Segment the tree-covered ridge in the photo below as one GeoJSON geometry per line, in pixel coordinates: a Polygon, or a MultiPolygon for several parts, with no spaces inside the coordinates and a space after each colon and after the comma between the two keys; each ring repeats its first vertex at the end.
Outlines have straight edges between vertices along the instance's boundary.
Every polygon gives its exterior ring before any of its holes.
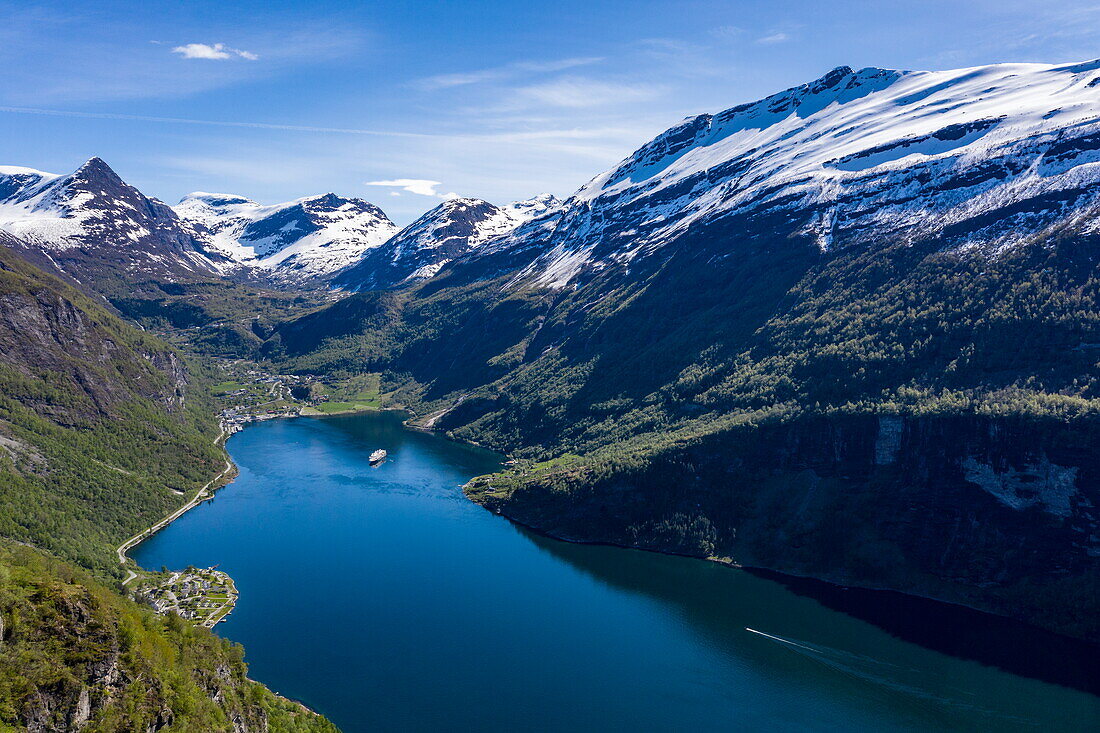
{"type": "Polygon", "coordinates": [[[728,231],[724,236],[687,242],[658,269],[630,281],[595,280],[569,293],[502,289],[508,276],[460,281],[461,270],[406,293],[357,295],[281,328],[268,349],[289,352],[288,366],[305,371],[385,370],[384,389],[425,416],[446,412],[435,423],[462,437],[543,458],[566,452],[585,453],[641,434],[726,421],[730,415],[788,405],[800,412],[981,412],[1084,416],[1097,414],[1100,345],[1100,293],[1094,237],[1064,237],[1014,248],[993,257],[973,252],[941,252],[934,243],[889,245],[874,251],[816,253],[787,242],[798,256],[751,250],[734,263],[714,260],[718,251],[740,249],[728,231]]]}
{"type": "Polygon", "coordinates": [[[299,705],[278,697],[248,677],[242,648],[173,616],[161,617],[99,584],[86,572],[40,552],[5,541],[0,543],[0,727],[12,730],[161,731],[230,731],[242,733],[337,730],[331,723],[299,705]]]}

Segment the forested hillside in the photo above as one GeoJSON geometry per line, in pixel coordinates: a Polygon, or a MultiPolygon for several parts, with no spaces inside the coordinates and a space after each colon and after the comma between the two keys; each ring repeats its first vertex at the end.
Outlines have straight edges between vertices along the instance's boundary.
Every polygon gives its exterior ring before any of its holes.
{"type": "Polygon", "coordinates": [[[221,462],[220,451],[213,443],[218,428],[203,389],[191,388],[195,376],[182,355],[157,338],[127,324],[78,291],[32,268],[10,250],[0,247],[0,342],[5,356],[0,366],[0,486],[3,496],[0,534],[58,553],[100,573],[119,573],[112,547],[184,502],[183,495],[209,480],[221,462]]]}

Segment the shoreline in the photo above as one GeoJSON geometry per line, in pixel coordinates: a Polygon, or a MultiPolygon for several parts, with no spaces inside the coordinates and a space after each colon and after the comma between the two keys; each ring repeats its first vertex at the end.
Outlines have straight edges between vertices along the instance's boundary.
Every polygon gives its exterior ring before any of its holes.
{"type": "MultiPolygon", "coordinates": [[[[122,565],[132,561],[137,568],[141,567],[127,555],[129,551],[151,537],[200,504],[212,498],[215,492],[231,483],[232,478],[216,488],[214,484],[226,478],[229,473],[235,470],[236,466],[225,447],[227,439],[244,427],[232,432],[227,431],[224,423],[220,423],[220,433],[214,440],[214,445],[220,445],[225,453],[225,466],[222,471],[196,492],[195,496],[187,503],[153,525],[128,539],[117,548],[116,552],[122,565]]],[[[265,683],[246,676],[249,681],[263,686],[274,696],[298,707],[302,713],[319,716],[323,715],[301,701],[278,693],[265,683]]],[[[199,624],[211,631],[231,614],[233,606],[227,612],[220,615],[212,625],[199,624]]],[[[131,568],[127,568],[128,576],[122,583],[123,587],[137,577],[137,573],[131,568]]],[[[235,595],[233,607],[240,594],[231,576],[226,574],[235,595]]]]}
{"type": "MultiPolygon", "coordinates": [[[[125,566],[130,562],[140,569],[139,565],[129,557],[128,552],[169,525],[184,514],[212,497],[214,492],[222,486],[213,486],[237,468],[225,448],[225,442],[232,433],[227,431],[224,423],[219,423],[220,431],[213,441],[216,446],[220,445],[225,455],[225,466],[217,475],[197,491],[189,501],[146,529],[131,537],[115,549],[120,565],[125,566]]],[[[124,588],[139,575],[131,568],[126,566],[127,576],[121,584],[124,588]]]]}
{"type": "MultiPolygon", "coordinates": [[[[531,525],[498,510],[494,510],[471,498],[463,484],[462,493],[466,500],[523,528],[547,538],[572,544],[602,546],[698,560],[733,569],[770,574],[783,578],[821,583],[836,589],[853,589],[870,592],[898,594],[907,597],[928,601],[1008,620],[1076,642],[1096,646],[1090,640],[1062,634],[1019,619],[976,606],[923,594],[884,587],[840,582],[815,576],[783,571],[761,566],[746,565],[727,557],[707,557],[652,548],[639,547],[612,542],[565,536],[531,525]]],[[[130,538],[116,549],[121,565],[131,560],[126,553],[140,544],[204,501],[212,498],[214,491],[225,486],[213,488],[213,484],[225,477],[235,466],[226,450],[226,466],[217,476],[200,489],[189,502],[142,532],[130,538]]],[[[330,413],[279,415],[266,419],[288,419],[298,417],[323,418],[382,412],[404,412],[409,416],[401,422],[403,428],[436,436],[445,440],[490,451],[477,442],[453,437],[431,427],[411,423],[417,416],[416,412],[403,406],[392,407],[375,407],[330,413]]],[[[227,432],[223,423],[220,431],[214,442],[224,448],[225,440],[244,426],[233,432],[227,432]]],[[[129,575],[122,583],[124,587],[138,575],[131,569],[127,568],[129,575]]]]}
{"type": "Polygon", "coordinates": [[[469,497],[463,484],[463,495],[470,502],[493,514],[501,517],[523,529],[552,540],[572,544],[614,548],[696,560],[736,570],[740,570],[760,577],[773,576],[767,579],[786,585],[782,579],[823,584],[833,589],[895,595],[963,610],[1022,625],[1041,633],[1052,635],[1076,644],[1100,651],[1100,644],[1089,639],[1069,635],[981,607],[928,595],[879,586],[865,585],[854,582],[844,583],[811,575],[807,575],[760,566],[743,564],[727,557],[707,557],[658,549],[629,545],[608,541],[585,539],[557,534],[530,524],[497,510],[492,509],[469,497]]]}
{"type": "MultiPolygon", "coordinates": [[[[192,509],[213,497],[214,493],[231,482],[231,477],[220,486],[213,485],[226,478],[236,467],[225,448],[225,442],[232,436],[253,422],[260,422],[275,419],[291,419],[300,417],[321,418],[390,411],[405,411],[404,408],[371,408],[331,413],[324,413],[319,411],[315,414],[276,415],[236,426],[236,430],[228,431],[225,423],[220,423],[220,432],[214,440],[215,446],[220,444],[225,454],[225,466],[217,475],[195,493],[189,501],[149,527],[134,535],[117,547],[115,551],[121,565],[125,566],[129,562],[134,562],[136,567],[141,568],[127,553],[134,548],[168,526],[192,509]]],[[[127,567],[127,576],[120,584],[125,587],[139,575],[131,568],[127,567]]]]}

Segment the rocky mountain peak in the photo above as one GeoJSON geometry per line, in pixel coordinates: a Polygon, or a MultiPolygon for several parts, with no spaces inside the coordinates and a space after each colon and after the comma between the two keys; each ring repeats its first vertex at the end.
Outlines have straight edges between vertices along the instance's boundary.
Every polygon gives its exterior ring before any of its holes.
{"type": "Polygon", "coordinates": [[[202,252],[191,235],[169,207],[131,187],[100,157],[92,157],[69,175],[61,176],[28,169],[0,168],[0,228],[14,234],[30,251],[30,257],[45,251],[49,267],[60,269],[80,281],[101,281],[131,278],[136,275],[165,280],[209,276],[218,271],[219,264],[202,252]]]}
{"type": "Polygon", "coordinates": [[[544,216],[562,203],[551,194],[541,194],[529,199],[498,206],[482,199],[461,197],[444,201],[404,228],[358,264],[338,274],[333,281],[338,286],[354,290],[391,287],[400,283],[432,277],[449,262],[463,256],[492,239],[507,234],[526,222],[544,216]]]}
{"type": "Polygon", "coordinates": [[[366,252],[388,239],[397,228],[379,207],[363,199],[346,197],[330,192],[272,205],[264,205],[242,196],[196,192],[181,200],[174,210],[193,230],[205,247],[230,259],[235,270],[281,284],[297,284],[322,282],[333,273],[360,260],[366,252]]]}
{"type": "Polygon", "coordinates": [[[73,175],[76,178],[82,178],[89,179],[99,177],[106,177],[121,180],[110,166],[101,158],[97,156],[90,158],[75,171],[73,175]]]}

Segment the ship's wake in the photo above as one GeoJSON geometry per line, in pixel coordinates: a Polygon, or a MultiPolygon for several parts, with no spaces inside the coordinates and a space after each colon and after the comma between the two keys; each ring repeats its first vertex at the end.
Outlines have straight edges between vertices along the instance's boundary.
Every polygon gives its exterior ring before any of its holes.
{"type": "Polygon", "coordinates": [[[902,694],[936,705],[958,710],[965,710],[1029,726],[1040,727],[1035,721],[984,707],[972,700],[974,694],[963,690],[947,690],[933,691],[921,671],[859,654],[812,643],[807,641],[782,637],[746,627],[746,631],[779,644],[788,649],[838,672],[870,684],[878,688],[902,694]]]}

